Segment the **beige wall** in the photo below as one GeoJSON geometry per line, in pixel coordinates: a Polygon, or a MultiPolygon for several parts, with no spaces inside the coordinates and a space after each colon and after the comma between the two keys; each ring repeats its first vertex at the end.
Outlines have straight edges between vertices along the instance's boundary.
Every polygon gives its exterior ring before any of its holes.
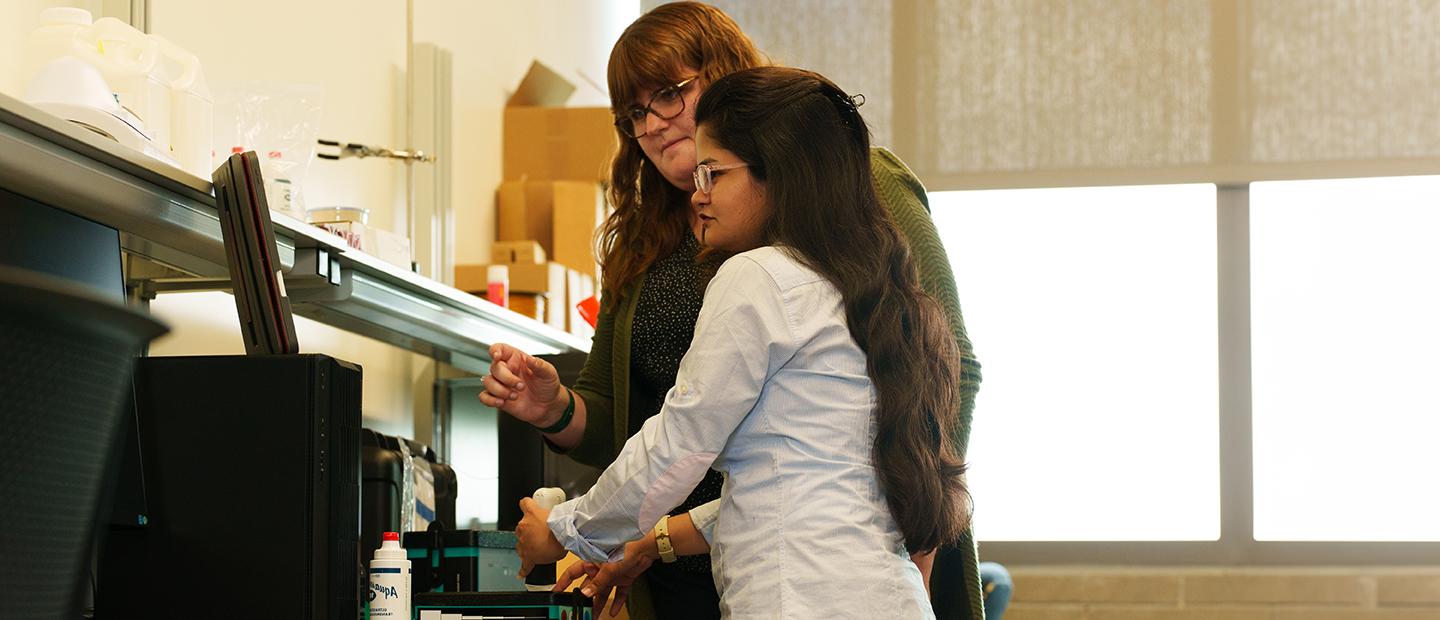
{"type": "Polygon", "coordinates": [[[103,15],[103,0],[6,0],[0,3],[0,93],[22,99],[26,85],[22,83],[21,67],[24,57],[26,38],[37,25],[39,12],[46,8],[66,6],[85,8],[98,18],[103,15]]]}

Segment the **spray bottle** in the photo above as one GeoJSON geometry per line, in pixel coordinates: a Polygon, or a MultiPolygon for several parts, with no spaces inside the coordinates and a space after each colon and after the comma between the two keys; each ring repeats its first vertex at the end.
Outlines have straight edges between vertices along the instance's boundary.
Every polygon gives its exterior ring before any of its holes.
{"type": "MultiPolygon", "coordinates": [[[[556,583],[557,579],[555,562],[541,565],[535,565],[525,579],[527,591],[550,591],[556,583]]],[[[566,495],[563,489],[555,487],[537,489],[532,496],[542,509],[550,510],[566,500],[566,495]]]]}
{"type": "Polygon", "coordinates": [[[406,557],[406,551],[400,545],[399,534],[395,532],[384,532],[381,547],[375,551],[374,558],[370,561],[368,604],[369,618],[380,620],[409,620],[411,616],[410,612],[411,594],[411,562],[406,557]]]}

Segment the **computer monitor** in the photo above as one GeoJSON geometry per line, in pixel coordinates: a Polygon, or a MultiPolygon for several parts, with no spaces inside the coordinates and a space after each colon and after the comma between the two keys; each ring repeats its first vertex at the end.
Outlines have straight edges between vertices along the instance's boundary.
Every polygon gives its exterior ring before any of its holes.
{"type": "Polygon", "coordinates": [[[0,188],[0,263],[62,278],[85,286],[118,303],[125,303],[125,286],[122,273],[119,234],[116,230],[0,188]]]}

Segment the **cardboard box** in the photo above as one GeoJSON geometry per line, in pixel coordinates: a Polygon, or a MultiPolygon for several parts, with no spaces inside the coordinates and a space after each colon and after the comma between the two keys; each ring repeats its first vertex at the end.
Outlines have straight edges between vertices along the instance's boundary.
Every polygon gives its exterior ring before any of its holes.
{"type": "Polygon", "coordinates": [[[531,293],[511,293],[510,298],[510,310],[542,322],[546,322],[546,295],[531,293]]]}
{"type": "Polygon", "coordinates": [[[525,240],[523,241],[497,241],[492,245],[491,254],[491,262],[497,264],[511,264],[515,263],[540,264],[547,262],[547,255],[545,250],[537,240],[525,240]]]}
{"type": "Polygon", "coordinates": [[[505,109],[503,143],[503,179],[508,180],[530,179],[535,180],[580,179],[598,181],[608,178],[610,161],[616,148],[613,117],[608,108],[566,108],[514,107],[505,109]]]}
{"type": "MultiPolygon", "coordinates": [[[[565,266],[553,262],[541,264],[507,264],[509,274],[510,293],[564,294],[566,283],[566,271],[565,266]]],[[[487,271],[488,265],[457,265],[455,272],[455,288],[466,292],[484,294],[488,284],[487,271]]]]}
{"type": "Polygon", "coordinates": [[[508,180],[583,180],[602,181],[608,178],[609,163],[618,145],[613,115],[607,107],[569,108],[561,107],[576,89],[572,83],[537,61],[531,67],[507,103],[504,112],[503,139],[503,179],[508,180]]]}
{"type": "Polygon", "coordinates": [[[598,265],[595,248],[595,235],[603,220],[603,200],[597,185],[591,185],[588,202],[579,192],[573,198],[567,195],[563,201],[558,194],[553,206],[552,223],[553,235],[551,256],[553,260],[588,275],[593,279],[598,272],[598,265]]]}
{"type": "MultiPolygon", "coordinates": [[[[567,277],[568,270],[562,265],[553,262],[542,264],[508,264],[511,303],[512,309],[516,307],[516,297],[527,294],[536,294],[545,296],[544,322],[559,330],[567,330],[568,313],[566,309],[567,277]]],[[[454,288],[484,297],[488,283],[487,272],[489,265],[457,265],[455,269],[454,288]]]]}
{"type": "Polygon", "coordinates": [[[407,271],[411,270],[411,253],[410,240],[402,235],[356,222],[335,222],[318,225],[322,228],[345,239],[348,245],[407,271]]]}
{"type": "Polygon", "coordinates": [[[598,185],[591,182],[569,181],[505,181],[497,192],[497,238],[503,242],[536,240],[551,260],[592,275],[598,270],[593,247],[595,231],[600,226],[603,215],[603,204],[598,185]]]}

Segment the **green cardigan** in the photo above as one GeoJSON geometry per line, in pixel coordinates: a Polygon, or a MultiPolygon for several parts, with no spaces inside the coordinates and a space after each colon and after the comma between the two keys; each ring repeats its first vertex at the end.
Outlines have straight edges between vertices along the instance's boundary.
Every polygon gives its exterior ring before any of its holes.
{"type": "MultiPolygon", "coordinates": [[[[941,302],[960,349],[962,362],[959,446],[967,446],[975,395],[983,376],[965,329],[950,263],[933,223],[924,186],[898,157],[883,147],[872,150],[872,174],[879,197],[906,238],[919,271],[921,287],[941,302]]],[[[585,398],[586,426],[580,444],[566,453],[574,460],[604,469],[617,457],[628,437],[629,414],[631,331],[640,290],[646,278],[641,275],[620,295],[606,295],[596,328],[591,351],[573,390],[585,398]]],[[[963,606],[973,610],[969,618],[980,619],[981,594],[973,537],[967,535],[961,546],[965,554],[963,565],[976,568],[961,576],[944,576],[932,573],[932,590],[936,596],[966,594],[963,606]],[[961,590],[934,586],[963,579],[966,587],[961,590]]],[[[638,587],[632,594],[631,615],[638,619],[654,616],[643,612],[649,603],[638,587]]],[[[953,608],[936,601],[936,609],[953,608]]]]}

